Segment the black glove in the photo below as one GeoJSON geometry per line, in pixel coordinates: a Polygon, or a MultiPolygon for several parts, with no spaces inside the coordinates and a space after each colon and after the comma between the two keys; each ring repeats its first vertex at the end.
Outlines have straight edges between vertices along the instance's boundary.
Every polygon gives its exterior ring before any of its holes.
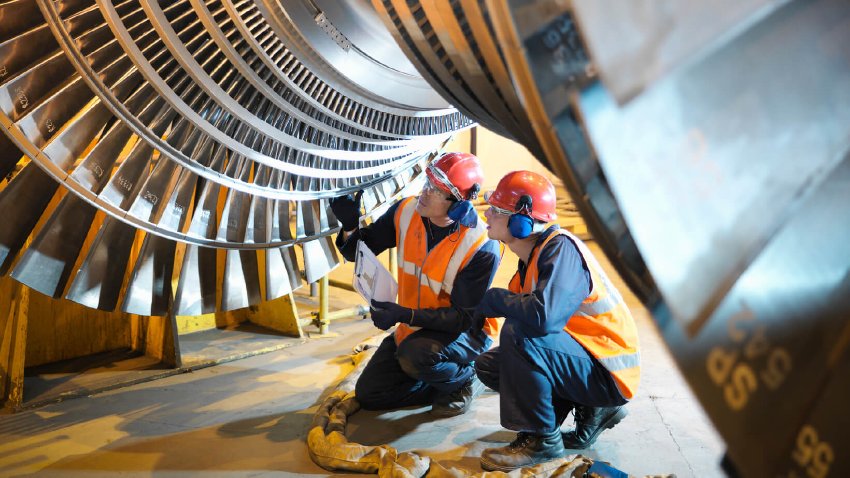
{"type": "Polygon", "coordinates": [[[511,298],[512,298],[518,295],[506,289],[494,287],[487,290],[475,310],[476,313],[489,317],[502,317],[504,304],[511,298]]]}
{"type": "Polygon", "coordinates": [[[330,200],[330,206],[334,214],[341,224],[344,231],[350,231],[358,228],[360,216],[360,207],[363,190],[356,192],[353,196],[350,194],[337,197],[330,200]]]}
{"type": "Polygon", "coordinates": [[[382,330],[387,330],[397,323],[410,323],[413,316],[413,310],[409,308],[401,306],[393,302],[387,302],[371,300],[371,317],[375,326],[382,330]]]}
{"type": "Polygon", "coordinates": [[[471,329],[476,330],[483,329],[485,321],[488,316],[476,309],[472,315],[471,329]]]}

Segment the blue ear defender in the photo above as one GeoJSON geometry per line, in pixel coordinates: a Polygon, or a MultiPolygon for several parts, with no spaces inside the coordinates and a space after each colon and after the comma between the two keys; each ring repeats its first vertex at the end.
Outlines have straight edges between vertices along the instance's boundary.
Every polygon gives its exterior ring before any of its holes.
{"type": "Polygon", "coordinates": [[[519,239],[524,239],[531,235],[534,230],[534,219],[530,216],[532,209],[532,199],[530,195],[522,195],[518,201],[515,208],[516,212],[509,217],[508,222],[508,229],[513,237],[519,239]]]}
{"type": "Polygon", "coordinates": [[[465,217],[474,209],[472,203],[467,200],[454,202],[449,208],[447,213],[449,218],[454,221],[457,222],[461,220],[465,217]]]}
{"type": "Polygon", "coordinates": [[[467,199],[454,202],[449,208],[447,214],[450,219],[456,222],[460,221],[473,211],[474,207],[471,201],[477,198],[478,192],[480,191],[480,187],[476,182],[471,188],[469,193],[467,199]]]}

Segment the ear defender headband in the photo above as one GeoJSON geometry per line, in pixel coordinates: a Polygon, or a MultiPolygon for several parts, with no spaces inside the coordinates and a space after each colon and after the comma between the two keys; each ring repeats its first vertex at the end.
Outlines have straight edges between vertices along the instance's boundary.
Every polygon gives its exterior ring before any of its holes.
{"type": "Polygon", "coordinates": [[[515,207],[516,212],[509,217],[508,222],[508,228],[512,236],[518,239],[524,239],[531,235],[535,230],[535,224],[531,215],[533,204],[531,195],[523,195],[518,200],[515,207]]]}
{"type": "Polygon", "coordinates": [[[481,186],[475,182],[470,189],[466,199],[454,202],[449,208],[447,214],[449,218],[456,222],[460,221],[470,213],[474,208],[474,207],[471,201],[477,198],[481,186]]]}

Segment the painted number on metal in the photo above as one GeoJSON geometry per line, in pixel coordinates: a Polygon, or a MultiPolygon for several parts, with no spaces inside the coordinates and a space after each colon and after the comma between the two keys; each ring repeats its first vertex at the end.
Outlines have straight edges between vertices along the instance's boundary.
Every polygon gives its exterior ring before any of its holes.
{"type": "Polygon", "coordinates": [[[24,90],[20,87],[15,90],[16,96],[21,109],[22,110],[26,109],[29,105],[29,101],[27,96],[24,90]]]}
{"type": "Polygon", "coordinates": [[[741,311],[731,317],[728,323],[728,335],[732,343],[726,346],[718,345],[711,349],[706,360],[707,373],[715,385],[721,388],[725,403],[731,410],[740,411],[746,407],[751,397],[758,389],[760,383],[770,391],[774,391],[784,382],[793,367],[791,355],[784,348],[772,345],[767,338],[765,325],[758,322],[751,310],[743,306],[741,311]]]}
{"type": "Polygon", "coordinates": [[[826,478],[829,473],[830,467],[834,460],[835,456],[832,446],[827,441],[821,441],[815,428],[807,424],[801,428],[796,440],[795,447],[791,454],[793,461],[799,468],[790,470],[786,475],[789,478],[826,478]]]}

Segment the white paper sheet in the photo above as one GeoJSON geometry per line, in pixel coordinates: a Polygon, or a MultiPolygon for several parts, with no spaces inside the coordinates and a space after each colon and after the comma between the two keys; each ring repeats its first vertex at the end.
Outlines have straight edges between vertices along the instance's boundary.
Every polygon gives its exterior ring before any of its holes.
{"type": "Polygon", "coordinates": [[[392,275],[377,258],[374,254],[362,241],[358,241],[353,282],[354,289],[370,304],[372,299],[379,301],[396,302],[398,284],[392,275]]]}

